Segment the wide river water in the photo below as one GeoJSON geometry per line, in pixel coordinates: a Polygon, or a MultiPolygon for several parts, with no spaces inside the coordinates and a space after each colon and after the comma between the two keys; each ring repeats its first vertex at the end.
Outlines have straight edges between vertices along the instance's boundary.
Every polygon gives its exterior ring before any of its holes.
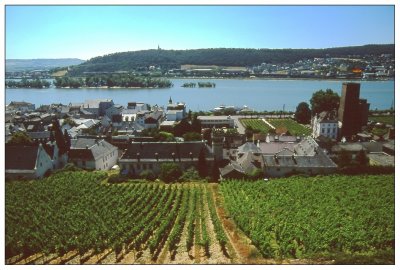
{"type": "MultiPolygon", "coordinates": [[[[6,89],[6,104],[12,101],[24,101],[34,103],[37,107],[43,104],[60,103],[65,104],[82,102],[88,99],[113,99],[114,103],[126,106],[129,101],[145,102],[154,105],[165,106],[171,96],[173,102],[180,101],[187,103],[187,108],[196,111],[208,111],[220,105],[229,105],[241,107],[246,104],[249,108],[259,111],[282,110],[285,105],[285,111],[295,111],[297,105],[303,101],[308,102],[315,91],[329,88],[341,95],[342,82],[349,81],[325,80],[278,80],[244,79],[172,79],[174,87],[163,89],[125,89],[121,88],[107,89],[100,88],[96,89],[58,89],[54,88],[44,89],[6,89]],[[198,82],[200,81],[210,81],[216,84],[216,88],[184,88],[180,86],[186,82],[198,82]]],[[[361,81],[360,97],[368,100],[371,109],[389,109],[394,101],[394,80],[389,81],[361,81]]]]}

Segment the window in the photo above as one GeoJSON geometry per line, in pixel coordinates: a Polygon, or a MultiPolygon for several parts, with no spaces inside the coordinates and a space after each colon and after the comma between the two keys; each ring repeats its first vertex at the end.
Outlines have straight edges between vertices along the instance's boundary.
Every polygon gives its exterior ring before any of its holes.
{"type": "Polygon", "coordinates": [[[322,131],[320,132],[325,133],[325,128],[322,128],[322,131]]]}
{"type": "Polygon", "coordinates": [[[153,169],[153,164],[149,164],[149,169],[153,170],[151,169],[153,169]]]}
{"type": "Polygon", "coordinates": [[[140,164],[137,164],[137,169],[140,170],[140,164]]]}
{"type": "Polygon", "coordinates": [[[332,133],[336,133],[336,128],[333,128],[332,131],[332,133]]]}
{"type": "Polygon", "coordinates": [[[330,133],[330,128],[328,128],[327,131],[327,133],[330,133]]]}
{"type": "Polygon", "coordinates": [[[143,164],[143,170],[146,170],[147,168],[147,164],[143,164]]]}
{"type": "Polygon", "coordinates": [[[84,159],[82,162],[82,166],[86,166],[86,161],[84,159]]]}

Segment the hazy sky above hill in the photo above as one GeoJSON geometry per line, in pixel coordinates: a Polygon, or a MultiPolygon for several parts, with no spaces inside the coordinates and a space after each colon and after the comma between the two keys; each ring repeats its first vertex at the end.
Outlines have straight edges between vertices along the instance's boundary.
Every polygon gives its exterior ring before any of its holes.
{"type": "Polygon", "coordinates": [[[394,43],[394,6],[6,6],[6,59],[47,58],[64,58],[73,57],[84,59],[116,52],[151,49],[156,49],[158,45],[163,49],[229,48],[324,48],[373,44],[385,44],[394,43]]]}

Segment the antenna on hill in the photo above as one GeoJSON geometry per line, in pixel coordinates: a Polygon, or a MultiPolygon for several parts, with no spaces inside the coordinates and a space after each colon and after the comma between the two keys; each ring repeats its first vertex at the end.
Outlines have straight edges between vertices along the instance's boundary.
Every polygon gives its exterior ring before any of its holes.
{"type": "Polygon", "coordinates": [[[158,50],[161,50],[160,46],[158,44],[158,50]]]}

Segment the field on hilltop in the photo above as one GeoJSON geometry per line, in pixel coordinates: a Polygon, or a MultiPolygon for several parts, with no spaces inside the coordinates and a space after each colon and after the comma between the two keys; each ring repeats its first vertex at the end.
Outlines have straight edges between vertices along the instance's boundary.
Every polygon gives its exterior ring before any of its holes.
{"type": "Polygon", "coordinates": [[[107,183],[107,174],[103,172],[79,172],[57,173],[43,180],[20,181],[7,181],[5,187],[5,252],[7,264],[282,264],[348,263],[394,264],[394,175],[366,176],[342,176],[296,177],[266,181],[225,181],[221,183],[191,182],[168,184],[160,182],[130,181],[117,184],[107,183]]]}

